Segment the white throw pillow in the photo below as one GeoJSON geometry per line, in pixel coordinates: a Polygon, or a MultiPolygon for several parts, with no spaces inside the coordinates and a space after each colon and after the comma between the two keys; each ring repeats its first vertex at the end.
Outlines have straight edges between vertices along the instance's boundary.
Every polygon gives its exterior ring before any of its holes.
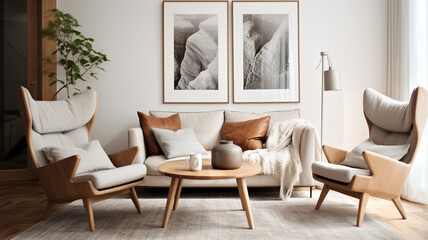
{"type": "Polygon", "coordinates": [[[167,158],[171,158],[188,155],[188,154],[196,152],[205,153],[206,151],[202,145],[199,142],[192,128],[186,128],[175,131],[164,129],[156,128],[152,128],[153,133],[160,147],[167,158]]]}
{"type": "Polygon", "coordinates": [[[48,160],[52,163],[59,161],[71,156],[75,155],[79,155],[81,159],[78,167],[76,173],[76,175],[87,172],[96,170],[105,169],[111,169],[116,167],[112,163],[100,144],[98,140],[94,140],[80,147],[58,147],[54,146],[48,147],[44,147],[43,150],[48,160]]]}
{"type": "Polygon", "coordinates": [[[405,156],[409,150],[410,144],[400,145],[379,145],[375,144],[372,140],[368,139],[357,146],[347,155],[345,159],[341,164],[347,166],[365,169],[369,169],[362,155],[362,151],[369,151],[383,155],[396,160],[399,160],[405,156]]]}
{"type": "Polygon", "coordinates": [[[174,114],[179,113],[180,121],[180,129],[188,128],[192,128],[198,140],[201,144],[206,150],[210,150],[217,145],[218,145],[221,138],[221,130],[224,120],[224,110],[219,110],[217,111],[195,112],[174,112],[154,111],[150,111],[150,114],[156,117],[162,117],[160,118],[168,117],[174,114]]]}

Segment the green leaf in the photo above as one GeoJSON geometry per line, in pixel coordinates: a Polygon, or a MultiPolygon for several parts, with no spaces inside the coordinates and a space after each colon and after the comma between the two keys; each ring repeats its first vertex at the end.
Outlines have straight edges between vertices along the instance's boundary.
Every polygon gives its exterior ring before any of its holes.
{"type": "Polygon", "coordinates": [[[75,65],[74,61],[70,60],[67,60],[67,64],[66,62],[67,67],[71,68],[75,65]]]}
{"type": "Polygon", "coordinates": [[[80,69],[78,65],[74,64],[72,67],[72,70],[75,72],[80,73],[80,69]]]}
{"type": "Polygon", "coordinates": [[[89,86],[87,86],[87,90],[93,89],[89,86]]]}
{"type": "Polygon", "coordinates": [[[83,59],[79,59],[81,60],[79,61],[82,66],[83,64],[83,66],[87,63],[89,62],[87,60],[82,58],[83,59]]]}
{"type": "Polygon", "coordinates": [[[76,45],[74,46],[79,45],[83,42],[82,41],[81,39],[76,39],[73,41],[73,45],[76,45]]]}
{"type": "Polygon", "coordinates": [[[86,42],[85,45],[85,46],[88,50],[89,51],[93,50],[92,49],[92,44],[90,42],[86,42]]]}

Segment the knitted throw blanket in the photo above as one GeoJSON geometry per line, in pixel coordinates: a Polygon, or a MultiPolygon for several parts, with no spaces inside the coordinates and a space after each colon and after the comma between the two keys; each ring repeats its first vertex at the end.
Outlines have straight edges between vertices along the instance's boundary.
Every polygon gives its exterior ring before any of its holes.
{"type": "MultiPolygon", "coordinates": [[[[243,160],[259,164],[262,168],[263,174],[272,175],[280,181],[280,191],[279,195],[281,199],[285,200],[290,197],[293,189],[293,185],[297,180],[302,170],[300,156],[300,143],[303,130],[307,127],[313,127],[313,125],[307,121],[302,119],[292,119],[290,120],[276,123],[271,129],[268,136],[265,149],[248,150],[243,153],[243,160]]],[[[316,151],[319,152],[319,144],[315,143],[317,147],[316,151]]],[[[316,136],[316,140],[318,143],[318,139],[316,136]]],[[[315,154],[315,157],[319,154],[315,154]]]]}

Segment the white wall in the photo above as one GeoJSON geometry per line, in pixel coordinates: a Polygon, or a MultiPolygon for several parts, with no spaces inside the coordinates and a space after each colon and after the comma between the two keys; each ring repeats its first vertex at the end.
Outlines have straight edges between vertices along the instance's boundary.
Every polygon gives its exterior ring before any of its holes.
{"type": "MultiPolygon", "coordinates": [[[[365,139],[368,134],[362,110],[362,93],[365,88],[371,87],[386,93],[387,73],[387,0],[301,0],[300,5],[300,70],[301,104],[162,104],[162,0],[58,0],[58,8],[71,14],[79,20],[84,34],[95,38],[95,48],[105,51],[111,61],[104,65],[106,71],[99,74],[99,81],[92,81],[91,86],[98,91],[99,97],[98,113],[92,135],[92,139],[99,139],[109,153],[127,147],[127,129],[138,125],[137,111],[147,112],[151,110],[198,111],[221,109],[262,112],[262,111],[299,108],[303,117],[320,129],[321,69],[315,70],[319,60],[321,51],[329,51],[335,68],[341,72],[343,92],[325,92],[325,108],[324,143],[348,149],[365,139]]],[[[230,96],[232,96],[232,85],[230,84],[230,96]]],[[[230,71],[230,83],[232,80],[232,71],[230,71]]]]}

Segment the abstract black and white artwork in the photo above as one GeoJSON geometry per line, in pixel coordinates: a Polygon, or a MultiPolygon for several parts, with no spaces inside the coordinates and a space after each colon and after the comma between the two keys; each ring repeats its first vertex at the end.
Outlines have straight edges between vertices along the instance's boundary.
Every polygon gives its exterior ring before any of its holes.
{"type": "Polygon", "coordinates": [[[227,24],[228,20],[227,13],[228,9],[227,2],[165,2],[164,3],[164,102],[171,103],[194,103],[217,102],[228,102],[228,83],[227,24]]]}
{"type": "Polygon", "coordinates": [[[244,80],[243,89],[285,89],[289,88],[288,61],[288,14],[243,14],[243,62],[244,66],[243,70],[244,80]]]}
{"type": "Polygon", "coordinates": [[[211,14],[174,14],[174,85],[177,90],[218,90],[218,71],[217,73],[218,63],[217,59],[218,51],[218,16],[211,14]]]}
{"type": "Polygon", "coordinates": [[[255,102],[299,102],[299,69],[298,18],[298,2],[233,2],[233,38],[234,82],[234,102],[238,103],[255,102]]]}

